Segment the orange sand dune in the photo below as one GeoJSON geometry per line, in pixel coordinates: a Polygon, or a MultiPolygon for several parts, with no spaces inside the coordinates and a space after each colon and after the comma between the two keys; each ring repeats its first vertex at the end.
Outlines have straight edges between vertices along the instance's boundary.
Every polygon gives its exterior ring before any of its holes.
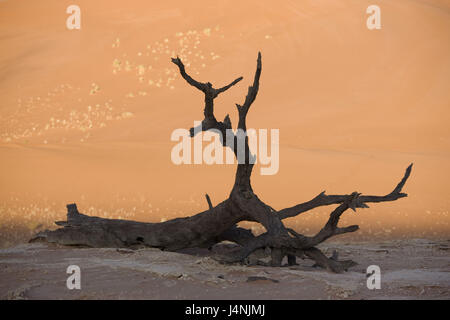
{"type": "MultiPolygon", "coordinates": [[[[235,166],[231,165],[174,165],[170,159],[172,131],[177,128],[191,128],[194,120],[202,120],[202,95],[183,81],[169,58],[180,55],[193,77],[221,86],[242,75],[245,79],[216,100],[216,115],[220,120],[229,112],[233,124],[237,123],[234,103],[242,103],[253,76],[258,51],[262,51],[263,65],[260,91],[248,117],[248,127],[280,129],[280,171],[274,176],[261,176],[257,165],[253,178],[254,189],[260,198],[278,209],[308,200],[324,190],[330,193],[348,193],[354,191],[382,195],[392,190],[409,164],[414,163],[413,173],[405,188],[408,198],[347,214],[341,224],[358,223],[362,227],[358,233],[347,237],[449,237],[450,145],[450,5],[444,0],[416,0],[376,1],[381,9],[381,30],[368,30],[366,9],[373,1],[350,0],[306,1],[126,1],[75,1],[81,7],[81,30],[68,30],[66,9],[74,1],[44,0],[38,2],[4,0],[0,2],[0,157],[0,240],[4,246],[64,217],[65,203],[76,202],[81,211],[90,214],[152,221],[190,215],[208,207],[203,197],[207,191],[215,204],[226,198],[233,182],[235,166]]],[[[302,232],[311,233],[325,220],[330,208],[321,208],[287,222],[302,232]]]]}

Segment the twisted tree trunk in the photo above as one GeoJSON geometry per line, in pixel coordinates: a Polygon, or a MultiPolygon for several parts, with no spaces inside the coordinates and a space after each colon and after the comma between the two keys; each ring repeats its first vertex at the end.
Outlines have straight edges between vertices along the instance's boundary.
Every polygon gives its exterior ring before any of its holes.
{"type": "Polygon", "coordinates": [[[355,225],[344,227],[338,227],[339,218],[347,209],[368,208],[367,203],[376,202],[393,201],[408,196],[401,191],[411,172],[412,164],[407,168],[402,179],[392,192],[384,196],[367,196],[356,192],[346,195],[326,195],[324,191],[310,201],[277,211],[264,203],[253,192],[250,180],[255,156],[251,154],[248,143],[248,139],[245,135],[243,159],[238,150],[239,133],[246,133],[246,116],[258,93],[262,64],[259,52],[254,80],[242,105],[236,104],[239,116],[236,134],[231,135],[226,130],[233,128],[228,114],[221,122],[214,117],[214,100],[220,94],[241,81],[242,77],[219,89],[213,88],[212,84],[198,82],[188,75],[180,58],[171,59],[173,63],[178,66],[181,76],[191,85],[203,92],[205,96],[204,119],[200,127],[190,129],[191,138],[199,131],[215,130],[220,133],[223,146],[231,148],[238,160],[235,182],[229,198],[214,207],[208,195],[206,197],[209,206],[208,210],[186,218],[179,218],[160,223],[147,223],[125,220],[107,219],[92,217],[79,213],[75,204],[68,204],[67,221],[55,223],[63,227],[56,230],[40,232],[31,241],[44,241],[66,245],[81,245],[93,247],[128,247],[141,246],[154,247],[172,251],[193,247],[209,247],[224,240],[232,241],[240,245],[241,249],[232,255],[219,257],[222,262],[242,262],[254,251],[267,247],[271,248],[271,265],[280,266],[284,257],[288,256],[288,264],[296,264],[296,257],[307,257],[314,260],[317,265],[333,272],[341,272],[356,264],[352,260],[338,261],[336,255],[330,258],[326,257],[316,246],[332,236],[356,231],[359,227],[355,225]],[[282,220],[319,207],[338,203],[337,208],[331,212],[328,222],[316,235],[308,237],[300,234],[284,226],[282,220]],[[250,231],[236,226],[239,221],[256,221],[263,225],[266,232],[256,237],[250,231]],[[226,139],[233,139],[232,143],[226,139]]]}

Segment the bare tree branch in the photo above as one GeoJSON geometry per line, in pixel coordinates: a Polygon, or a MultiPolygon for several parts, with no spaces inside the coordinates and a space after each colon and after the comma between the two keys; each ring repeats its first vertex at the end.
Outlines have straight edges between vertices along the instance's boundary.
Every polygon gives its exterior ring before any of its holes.
{"type": "Polygon", "coordinates": [[[206,199],[210,210],[213,209],[213,206],[210,198],[208,194],[205,194],[206,199]]]}
{"type": "Polygon", "coordinates": [[[258,51],[257,66],[254,78],[253,85],[248,88],[248,92],[243,105],[236,104],[239,115],[238,128],[238,132],[234,138],[235,153],[238,160],[238,164],[236,172],[235,183],[235,188],[239,190],[243,194],[248,195],[252,193],[252,187],[251,189],[250,179],[256,156],[251,154],[248,142],[248,139],[246,127],[246,117],[250,107],[256,98],[259,88],[259,81],[262,68],[261,55],[258,51]],[[244,144],[244,159],[240,159],[239,155],[237,152],[238,139],[243,139],[245,139],[244,144]]]}
{"type": "Polygon", "coordinates": [[[175,58],[172,58],[172,62],[178,66],[180,71],[180,73],[185,80],[191,85],[202,91],[206,93],[207,89],[207,87],[206,83],[202,83],[193,79],[193,78],[186,73],[184,65],[179,57],[175,58]]]}
{"type": "MultiPolygon", "coordinates": [[[[299,214],[321,206],[325,206],[335,204],[339,204],[345,201],[349,195],[326,195],[324,191],[312,200],[287,208],[278,211],[278,216],[282,219],[293,217],[299,214]]],[[[407,196],[407,194],[401,192],[404,185],[410,175],[413,164],[410,164],[406,170],[404,176],[400,182],[392,192],[384,196],[378,196],[362,195],[358,197],[358,201],[355,204],[355,208],[368,208],[367,203],[373,203],[390,201],[394,201],[407,196]]]]}
{"type": "Polygon", "coordinates": [[[233,82],[228,85],[218,89],[216,89],[216,93],[217,95],[227,90],[232,86],[233,86],[243,79],[243,77],[238,77],[240,78],[235,79],[233,82]]]}
{"type": "Polygon", "coordinates": [[[315,236],[311,237],[307,237],[300,235],[296,235],[297,239],[299,239],[301,243],[302,249],[313,247],[331,237],[336,235],[345,233],[349,232],[353,232],[359,229],[358,225],[342,228],[338,228],[337,225],[342,214],[348,209],[356,206],[357,201],[360,194],[355,192],[354,192],[339,206],[331,213],[329,219],[326,224],[315,236]]]}
{"type": "Polygon", "coordinates": [[[310,249],[306,250],[305,249],[304,254],[316,262],[316,265],[326,269],[329,271],[336,273],[341,273],[348,270],[351,267],[358,264],[352,261],[353,260],[348,260],[338,261],[332,258],[327,258],[319,249],[315,248],[310,249]]]}
{"type": "Polygon", "coordinates": [[[236,104],[239,114],[239,119],[238,128],[246,131],[246,126],[245,119],[246,121],[246,116],[251,105],[256,98],[259,88],[259,81],[262,69],[261,54],[262,53],[258,52],[257,64],[257,68],[255,73],[253,85],[248,88],[248,93],[242,106],[238,104],[236,104]]]}

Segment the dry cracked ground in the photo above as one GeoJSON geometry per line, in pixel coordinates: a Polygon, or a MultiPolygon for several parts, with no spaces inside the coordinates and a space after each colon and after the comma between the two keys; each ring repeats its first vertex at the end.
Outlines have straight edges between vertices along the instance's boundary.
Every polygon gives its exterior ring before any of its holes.
{"type": "Polygon", "coordinates": [[[263,266],[221,265],[211,258],[212,254],[230,250],[230,245],[222,244],[212,250],[189,250],[181,253],[165,252],[155,249],[142,249],[136,250],[108,248],[104,249],[63,247],[39,243],[23,244],[10,248],[0,250],[0,298],[5,299],[442,299],[450,298],[450,240],[435,240],[414,239],[374,243],[366,242],[353,243],[333,242],[323,244],[322,248],[330,255],[337,249],[340,259],[352,258],[359,264],[344,274],[335,274],[313,267],[310,260],[298,260],[299,266],[275,268],[263,266]],[[66,272],[69,265],[79,265],[81,272],[81,290],[68,290],[65,282],[69,276],[66,272]],[[378,265],[381,269],[381,289],[368,290],[366,270],[369,265],[378,265]]]}

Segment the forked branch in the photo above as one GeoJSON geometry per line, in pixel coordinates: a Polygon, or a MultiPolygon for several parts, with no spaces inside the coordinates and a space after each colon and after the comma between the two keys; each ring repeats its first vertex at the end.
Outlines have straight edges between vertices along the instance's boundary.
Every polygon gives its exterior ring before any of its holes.
{"type": "MultiPolygon", "coordinates": [[[[282,219],[293,217],[299,214],[313,209],[317,207],[343,203],[347,199],[349,195],[326,195],[324,191],[312,200],[287,208],[278,211],[278,216],[282,219]]],[[[356,208],[368,208],[367,203],[372,203],[392,201],[408,196],[406,193],[401,193],[402,189],[410,175],[413,164],[410,164],[406,170],[402,179],[392,192],[384,196],[380,196],[362,195],[358,196],[357,200],[351,208],[354,210],[356,208]]]]}
{"type": "Polygon", "coordinates": [[[203,92],[205,96],[204,119],[199,127],[190,128],[190,136],[193,137],[199,132],[215,129],[221,133],[223,146],[227,146],[226,140],[227,138],[227,130],[232,128],[231,122],[228,113],[225,117],[223,121],[217,121],[217,120],[214,114],[214,99],[221,93],[227,90],[242,80],[244,77],[239,77],[227,85],[218,89],[214,88],[210,82],[203,83],[194,79],[186,72],[184,64],[179,57],[171,59],[173,63],[178,66],[181,76],[191,85],[203,92]]]}

